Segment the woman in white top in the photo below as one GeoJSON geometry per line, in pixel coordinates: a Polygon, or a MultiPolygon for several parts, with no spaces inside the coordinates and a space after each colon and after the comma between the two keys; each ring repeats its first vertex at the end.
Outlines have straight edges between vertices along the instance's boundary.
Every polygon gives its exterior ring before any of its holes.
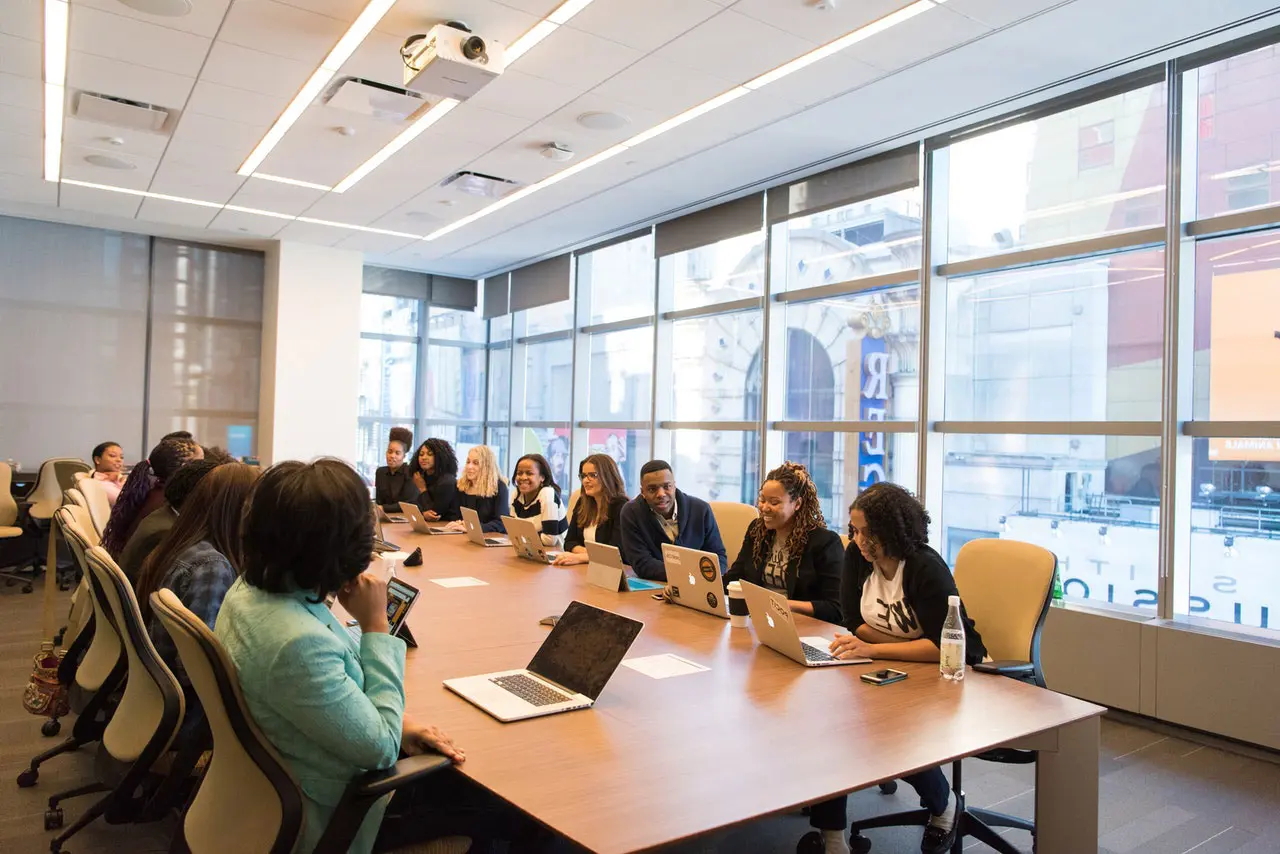
{"type": "Polygon", "coordinates": [[[576,505],[573,509],[565,539],[565,552],[556,558],[555,565],[564,566],[589,563],[585,543],[600,543],[621,548],[620,514],[628,499],[621,475],[613,458],[605,454],[594,454],[586,458],[579,466],[581,492],[576,505]]]}
{"type": "Polygon", "coordinates": [[[559,485],[554,480],[549,462],[540,454],[528,454],[518,459],[512,479],[517,491],[511,507],[515,517],[535,520],[539,524],[543,545],[558,546],[568,527],[564,503],[559,485]]]}

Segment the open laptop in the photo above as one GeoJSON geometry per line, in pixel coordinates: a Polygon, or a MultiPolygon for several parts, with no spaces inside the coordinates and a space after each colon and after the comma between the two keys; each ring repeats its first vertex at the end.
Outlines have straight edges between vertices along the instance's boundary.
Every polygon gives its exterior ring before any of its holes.
{"type": "MultiPolygon", "coordinates": [[[[418,597],[420,592],[417,588],[397,578],[388,579],[387,596],[387,613],[390,635],[401,637],[409,647],[418,647],[407,625],[407,617],[418,597]]],[[[360,641],[361,631],[356,620],[348,620],[346,624],[347,631],[356,642],[360,641]]]]}
{"type": "Polygon", "coordinates": [[[390,552],[399,551],[399,546],[386,540],[384,536],[381,517],[379,512],[380,508],[374,503],[375,512],[374,519],[375,524],[373,550],[375,554],[380,554],[386,552],[390,552]]]}
{"type": "Polygon", "coordinates": [[[444,686],[502,722],[506,722],[591,707],[594,703],[643,628],[643,623],[575,600],[567,607],[529,664],[527,668],[445,680],[444,686]]]}
{"type": "Polygon", "coordinates": [[[543,564],[550,563],[563,552],[547,548],[542,542],[540,525],[529,519],[523,519],[512,516],[501,516],[511,545],[520,557],[543,564]]]}
{"type": "Polygon", "coordinates": [[[664,584],[637,578],[631,575],[630,567],[624,564],[618,548],[605,544],[587,542],[585,546],[589,559],[586,580],[592,584],[614,592],[662,589],[664,584]]]}
{"type": "Polygon", "coordinates": [[[395,514],[388,514],[384,508],[375,502],[375,514],[379,521],[393,523],[402,523],[407,520],[401,515],[395,514]]]}
{"type": "Polygon", "coordinates": [[[828,653],[829,641],[821,637],[801,637],[795,624],[786,596],[781,593],[741,580],[742,590],[756,635],[764,645],[807,667],[814,667],[870,663],[870,658],[837,659],[828,653]]]}
{"type": "Polygon", "coordinates": [[[471,508],[463,507],[461,512],[464,529],[469,540],[475,544],[487,547],[507,547],[511,545],[511,541],[507,537],[501,536],[486,535],[482,528],[477,511],[471,508]]]}
{"type": "Polygon", "coordinates": [[[667,577],[667,585],[671,590],[671,601],[725,619],[729,618],[727,598],[722,580],[719,555],[664,543],[661,548],[667,577]]]}
{"type": "Polygon", "coordinates": [[[434,535],[443,535],[462,534],[462,531],[444,529],[441,522],[434,527],[426,520],[417,506],[407,502],[401,502],[400,507],[410,525],[415,532],[434,535]]]}

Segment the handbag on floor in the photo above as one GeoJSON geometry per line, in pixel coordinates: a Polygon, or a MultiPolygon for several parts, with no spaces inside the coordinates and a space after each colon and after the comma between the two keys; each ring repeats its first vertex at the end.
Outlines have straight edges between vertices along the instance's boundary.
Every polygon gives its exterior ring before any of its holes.
{"type": "Polygon", "coordinates": [[[52,642],[45,642],[33,659],[33,668],[30,680],[23,693],[23,707],[31,714],[44,717],[55,718],[67,715],[69,711],[69,701],[67,687],[59,682],[58,671],[63,655],[63,651],[54,651],[52,642]]]}

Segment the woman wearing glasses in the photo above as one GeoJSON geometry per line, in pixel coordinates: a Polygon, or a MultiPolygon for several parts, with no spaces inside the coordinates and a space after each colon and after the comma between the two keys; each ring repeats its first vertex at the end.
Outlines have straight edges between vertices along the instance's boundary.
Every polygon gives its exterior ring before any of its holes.
{"type": "Polygon", "coordinates": [[[628,500],[621,475],[613,458],[605,454],[594,454],[586,458],[579,466],[579,479],[581,483],[581,493],[572,514],[565,540],[565,551],[554,561],[555,565],[566,566],[589,563],[585,545],[589,542],[621,547],[619,517],[628,500]]]}

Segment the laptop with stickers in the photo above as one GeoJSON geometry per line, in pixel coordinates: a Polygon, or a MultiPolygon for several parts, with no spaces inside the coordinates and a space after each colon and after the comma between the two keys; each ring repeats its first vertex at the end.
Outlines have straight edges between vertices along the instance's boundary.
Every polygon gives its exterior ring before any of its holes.
{"type": "Polygon", "coordinates": [[[664,543],[661,548],[667,577],[667,587],[671,588],[671,601],[725,619],[729,618],[727,599],[721,574],[719,556],[713,553],[686,548],[664,543]]]}
{"type": "Polygon", "coordinates": [[[511,545],[520,557],[543,564],[549,564],[563,552],[547,548],[542,542],[540,526],[529,519],[524,519],[512,516],[503,516],[502,519],[511,545]]]}
{"type": "Polygon", "coordinates": [[[762,644],[806,667],[832,666],[870,663],[870,658],[837,659],[828,653],[829,641],[822,637],[800,637],[785,594],[744,581],[740,581],[754,631],[762,644]]]}

